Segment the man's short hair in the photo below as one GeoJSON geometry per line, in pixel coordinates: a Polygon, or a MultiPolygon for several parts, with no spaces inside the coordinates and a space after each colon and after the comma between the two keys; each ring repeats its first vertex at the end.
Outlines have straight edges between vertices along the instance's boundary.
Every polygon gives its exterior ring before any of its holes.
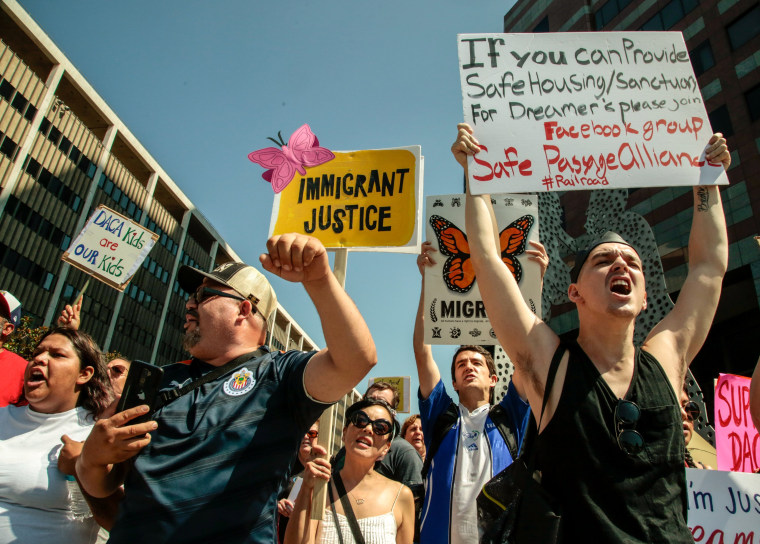
{"type": "Polygon", "coordinates": [[[485,361],[489,371],[489,375],[497,375],[493,357],[489,351],[482,346],[478,345],[464,345],[459,347],[452,358],[451,369],[451,374],[452,382],[455,382],[455,363],[459,354],[465,351],[469,351],[478,353],[484,356],[485,361]]]}
{"type": "Polygon", "coordinates": [[[617,243],[626,245],[630,247],[638,254],[636,248],[618,234],[612,231],[607,231],[599,237],[595,239],[584,248],[576,253],[575,261],[570,273],[571,279],[571,283],[576,283],[582,268],[592,250],[601,244],[610,243],[617,243]]]}
{"type": "Polygon", "coordinates": [[[370,385],[363,396],[363,400],[369,398],[370,393],[375,390],[380,391],[391,390],[393,395],[392,409],[397,409],[399,402],[399,394],[398,390],[396,386],[388,382],[382,381],[378,381],[370,385]]]}

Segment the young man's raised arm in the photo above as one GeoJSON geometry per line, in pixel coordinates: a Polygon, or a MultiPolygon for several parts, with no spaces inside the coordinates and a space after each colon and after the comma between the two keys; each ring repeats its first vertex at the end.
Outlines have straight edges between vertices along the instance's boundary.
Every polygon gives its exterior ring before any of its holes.
{"type": "MultiPolygon", "coordinates": [[[[722,282],[728,263],[728,242],[725,218],[718,186],[696,186],[693,191],[694,207],[688,250],[689,259],[687,276],[674,308],[649,334],[644,347],[658,359],[668,374],[676,392],[680,389],[688,366],[701,348],[710,329],[720,297],[722,282]]],[[[714,134],[710,140],[705,151],[707,160],[714,164],[721,164],[727,170],[732,161],[722,134],[714,134]]]]}
{"type": "Polygon", "coordinates": [[[319,314],[327,348],[315,354],[307,366],[304,377],[307,392],[315,399],[325,402],[334,402],[340,399],[358,383],[372,368],[377,362],[376,348],[368,328],[358,309],[332,273],[325,248],[319,240],[313,237],[297,234],[288,234],[273,237],[267,242],[268,254],[261,255],[260,259],[264,268],[288,281],[302,283],[319,314]]]}
{"type": "Polygon", "coordinates": [[[452,153],[463,168],[468,179],[468,189],[466,199],[466,228],[472,261],[481,295],[491,324],[502,347],[519,370],[530,375],[540,376],[539,383],[543,383],[551,356],[560,341],[555,333],[533,313],[524,300],[514,277],[501,259],[495,219],[489,195],[472,195],[469,190],[469,177],[467,169],[467,157],[478,152],[480,148],[468,124],[458,124],[458,138],[452,146],[452,153]]]}
{"type": "Polygon", "coordinates": [[[418,268],[422,277],[420,297],[414,326],[413,339],[413,346],[420,387],[420,393],[423,399],[427,399],[441,378],[440,372],[432,354],[431,345],[424,343],[424,317],[425,313],[424,302],[425,280],[425,267],[432,266],[435,262],[431,254],[436,251],[427,240],[422,246],[421,252],[417,259],[418,268]]]}

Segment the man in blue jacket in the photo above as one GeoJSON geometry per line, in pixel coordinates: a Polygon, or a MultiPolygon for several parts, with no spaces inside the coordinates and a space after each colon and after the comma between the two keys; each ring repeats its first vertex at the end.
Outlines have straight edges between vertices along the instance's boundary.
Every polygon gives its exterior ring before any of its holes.
{"type": "MultiPolygon", "coordinates": [[[[424,343],[424,306],[422,292],[414,332],[414,349],[420,385],[419,404],[427,454],[423,474],[425,478],[425,495],[421,516],[420,544],[458,544],[478,542],[477,512],[475,499],[486,482],[512,463],[523,437],[530,415],[529,406],[520,396],[512,382],[502,400],[496,407],[490,404],[498,378],[491,354],[481,346],[461,346],[454,355],[451,368],[453,386],[459,397],[459,404],[455,403],[446,391],[430,346],[424,343]]],[[[434,264],[431,254],[435,249],[426,241],[417,262],[424,281],[424,267],[434,264]]],[[[545,254],[534,250],[538,260],[545,258],[545,254]]]]}

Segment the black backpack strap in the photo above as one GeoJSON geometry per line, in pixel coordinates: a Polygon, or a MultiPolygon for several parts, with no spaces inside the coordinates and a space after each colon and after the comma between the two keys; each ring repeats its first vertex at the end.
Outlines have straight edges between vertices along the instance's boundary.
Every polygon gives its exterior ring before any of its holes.
{"type": "Polygon", "coordinates": [[[561,360],[567,348],[564,344],[560,341],[551,361],[547,377],[543,398],[541,411],[537,427],[540,431],[541,420],[542,422],[543,414],[551,392],[558,367],[561,360]]]}
{"type": "Polygon", "coordinates": [[[532,428],[534,429],[527,446],[531,451],[525,451],[526,447],[526,438],[523,442],[523,454],[527,455],[526,460],[526,464],[531,475],[536,467],[537,451],[537,444],[540,437],[539,431],[546,405],[550,396],[556,374],[561,360],[568,348],[560,341],[551,361],[546,381],[541,410],[538,421],[532,428]]]}
{"type": "MultiPolygon", "coordinates": [[[[346,517],[354,539],[357,544],[365,544],[365,540],[359,526],[354,512],[349,500],[343,483],[338,470],[333,473],[333,480],[346,517]]],[[[340,528],[337,522],[337,515],[336,518],[336,526],[339,533],[340,533],[340,528]]],[[[333,502],[333,509],[334,507],[334,500],[333,502]]]]}
{"type": "Polygon", "coordinates": [[[519,454],[517,439],[517,434],[514,428],[514,423],[512,418],[502,405],[498,404],[491,407],[489,415],[492,421],[499,431],[507,446],[513,459],[516,459],[519,454]]]}
{"type": "Polygon", "coordinates": [[[425,479],[429,470],[430,466],[435,455],[446,434],[457,422],[459,415],[458,406],[453,402],[450,403],[444,412],[440,414],[434,424],[430,446],[426,452],[425,459],[422,470],[422,478],[425,479]]]}
{"type": "Polygon", "coordinates": [[[155,412],[164,406],[199,387],[204,384],[214,380],[247,361],[258,358],[269,353],[265,350],[261,348],[253,352],[245,354],[232,360],[225,364],[209,372],[200,378],[182,387],[172,389],[161,392],[154,405],[153,411],[155,412]]]}

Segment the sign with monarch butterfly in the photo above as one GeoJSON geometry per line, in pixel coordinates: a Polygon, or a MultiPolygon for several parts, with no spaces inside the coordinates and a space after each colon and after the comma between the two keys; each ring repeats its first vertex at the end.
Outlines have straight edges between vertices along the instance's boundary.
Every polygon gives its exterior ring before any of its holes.
{"type": "MultiPolygon", "coordinates": [[[[428,239],[438,252],[431,255],[436,264],[425,269],[425,342],[431,344],[471,344],[492,345],[498,343],[488,320],[471,263],[469,246],[464,228],[465,220],[464,194],[427,196],[426,226],[428,239]]],[[[498,226],[502,262],[515,277],[526,301],[537,315],[541,315],[541,285],[539,264],[527,259],[525,252],[531,240],[539,241],[538,206],[536,195],[495,194],[491,197],[498,226]]]]}

